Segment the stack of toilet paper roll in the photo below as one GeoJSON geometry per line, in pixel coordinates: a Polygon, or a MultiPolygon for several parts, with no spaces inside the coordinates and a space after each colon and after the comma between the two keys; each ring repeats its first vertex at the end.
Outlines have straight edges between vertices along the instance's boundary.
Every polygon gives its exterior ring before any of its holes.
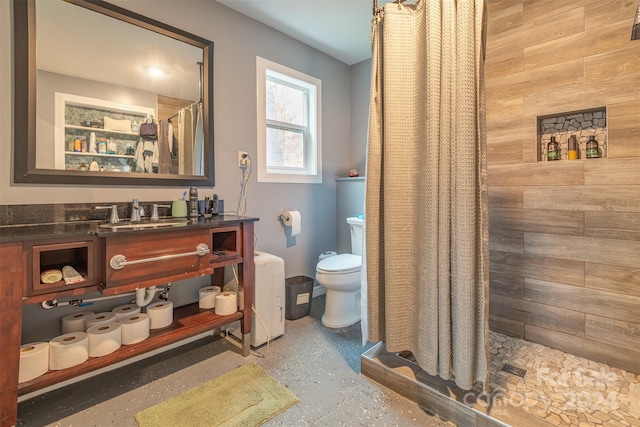
{"type": "Polygon", "coordinates": [[[118,322],[124,318],[134,314],[137,314],[141,312],[141,308],[135,304],[127,304],[115,307],[112,311],[116,316],[116,320],[118,322]]]}
{"type": "Polygon", "coordinates": [[[49,369],[49,342],[35,342],[22,345],[20,348],[19,375],[18,382],[21,383],[32,380],[46,373],[49,369]]]}
{"type": "Polygon", "coordinates": [[[85,330],[87,330],[91,327],[99,324],[115,322],[116,320],[116,314],[113,312],[99,312],[101,313],[96,313],[92,315],[85,318],[85,330]]]}
{"type": "Polygon", "coordinates": [[[226,291],[216,295],[215,300],[215,315],[230,315],[236,312],[238,308],[238,302],[236,293],[231,291],[226,291]]]}
{"type": "Polygon", "coordinates": [[[158,302],[148,305],[146,312],[150,319],[150,329],[158,329],[166,327],[170,325],[173,321],[173,303],[169,301],[161,301],[163,302],[158,302]]]}
{"type": "MultiPolygon", "coordinates": [[[[28,343],[21,346],[19,374],[19,382],[29,381],[51,370],[63,370],[80,364],[92,357],[101,357],[112,353],[124,345],[131,345],[142,341],[149,337],[150,329],[160,329],[173,324],[173,302],[163,301],[149,304],[144,314],[136,304],[128,304],[116,307],[110,312],[100,312],[82,311],[64,316],[61,320],[61,328],[62,334],[47,342],[28,343]]],[[[211,287],[215,289],[203,289],[202,298],[209,304],[210,291],[220,293],[220,287],[211,287]]]]}
{"type": "Polygon", "coordinates": [[[89,311],[82,311],[64,316],[61,320],[61,330],[62,334],[66,334],[74,332],[86,332],[85,319],[86,319],[94,315],[96,313],[89,311]]]}
{"type": "Polygon", "coordinates": [[[209,286],[199,289],[199,308],[204,309],[211,309],[215,307],[216,296],[221,292],[221,288],[218,286],[209,286]]]}
{"type": "Polygon", "coordinates": [[[124,345],[131,345],[142,341],[149,337],[150,331],[150,318],[148,314],[142,313],[136,313],[123,318],[119,321],[121,328],[121,343],[124,345]]]}
{"type": "Polygon", "coordinates": [[[89,357],[99,357],[109,355],[121,347],[121,327],[120,323],[114,322],[107,322],[105,323],[99,323],[92,326],[87,329],[88,341],[89,341],[88,346],[89,357]]]}

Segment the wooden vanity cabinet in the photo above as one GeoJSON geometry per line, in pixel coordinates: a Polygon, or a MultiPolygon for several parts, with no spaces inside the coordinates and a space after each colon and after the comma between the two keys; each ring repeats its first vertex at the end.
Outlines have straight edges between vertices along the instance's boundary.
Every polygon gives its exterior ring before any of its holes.
{"type": "Polygon", "coordinates": [[[180,341],[240,320],[243,335],[241,355],[250,355],[250,339],[252,312],[254,272],[254,219],[244,219],[215,224],[138,233],[99,233],[95,235],[53,238],[0,243],[0,348],[3,354],[0,366],[0,427],[12,426],[16,423],[18,395],[30,393],[180,341]],[[116,295],[137,289],[210,274],[216,271],[215,279],[222,279],[224,265],[237,264],[240,288],[244,290],[244,309],[227,316],[216,315],[214,310],[199,309],[198,302],[174,309],[173,324],[165,328],[151,331],[149,338],[137,344],[126,345],[107,356],[90,358],[80,365],[59,371],[50,371],[30,381],[18,384],[19,350],[21,344],[22,304],[37,303],[51,299],[80,295],[98,290],[104,295],[116,295]],[[39,281],[42,268],[64,265],[73,265],[87,279],[80,287],[69,289],[63,283],[43,284],[39,281]],[[145,260],[116,269],[110,267],[110,259],[116,255],[124,255],[128,261],[145,260]],[[210,253],[155,259],[167,255],[193,252],[201,242],[208,245],[210,253]]]}

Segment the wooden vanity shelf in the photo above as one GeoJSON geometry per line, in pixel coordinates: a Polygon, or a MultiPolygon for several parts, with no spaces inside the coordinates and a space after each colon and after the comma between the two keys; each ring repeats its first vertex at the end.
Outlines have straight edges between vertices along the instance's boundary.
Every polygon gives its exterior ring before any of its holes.
{"type": "Polygon", "coordinates": [[[67,242],[63,241],[52,243],[40,244],[36,243],[27,247],[27,254],[32,260],[32,267],[30,271],[30,277],[27,281],[26,295],[30,296],[87,287],[96,285],[98,280],[97,274],[98,244],[92,239],[67,242]],[[53,283],[41,283],[41,273],[47,270],[54,269],[60,270],[66,265],[70,265],[84,277],[84,281],[67,285],[64,280],[53,283]]]}
{"type": "Polygon", "coordinates": [[[174,310],[174,320],[170,326],[156,330],[151,330],[150,335],[146,340],[132,345],[123,345],[113,353],[102,357],[93,357],[81,364],[67,369],[49,372],[28,382],[22,383],[18,386],[20,396],[96,370],[107,366],[157,349],[176,342],[176,336],[185,339],[211,330],[233,322],[243,318],[243,312],[239,311],[229,316],[216,315],[213,310],[200,309],[197,303],[180,307],[174,310]]]}

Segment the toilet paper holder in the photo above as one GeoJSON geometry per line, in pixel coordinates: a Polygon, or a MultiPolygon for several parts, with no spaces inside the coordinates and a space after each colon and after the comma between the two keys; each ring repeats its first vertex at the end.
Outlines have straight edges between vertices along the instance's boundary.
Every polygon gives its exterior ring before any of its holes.
{"type": "Polygon", "coordinates": [[[291,219],[291,217],[285,212],[278,215],[277,219],[283,222],[290,221],[291,219]]]}

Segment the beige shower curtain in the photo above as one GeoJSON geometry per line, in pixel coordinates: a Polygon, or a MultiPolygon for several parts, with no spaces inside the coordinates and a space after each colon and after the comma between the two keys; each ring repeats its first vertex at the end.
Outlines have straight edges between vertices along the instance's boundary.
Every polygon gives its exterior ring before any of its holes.
{"type": "Polygon", "coordinates": [[[488,253],[486,155],[483,70],[484,56],[484,0],[419,0],[414,4],[387,3],[372,21],[372,79],[366,183],[366,289],[368,309],[368,337],[371,342],[384,341],[388,352],[412,351],[423,370],[446,379],[453,378],[462,389],[470,389],[475,382],[486,383],[488,368],[488,253]]]}

